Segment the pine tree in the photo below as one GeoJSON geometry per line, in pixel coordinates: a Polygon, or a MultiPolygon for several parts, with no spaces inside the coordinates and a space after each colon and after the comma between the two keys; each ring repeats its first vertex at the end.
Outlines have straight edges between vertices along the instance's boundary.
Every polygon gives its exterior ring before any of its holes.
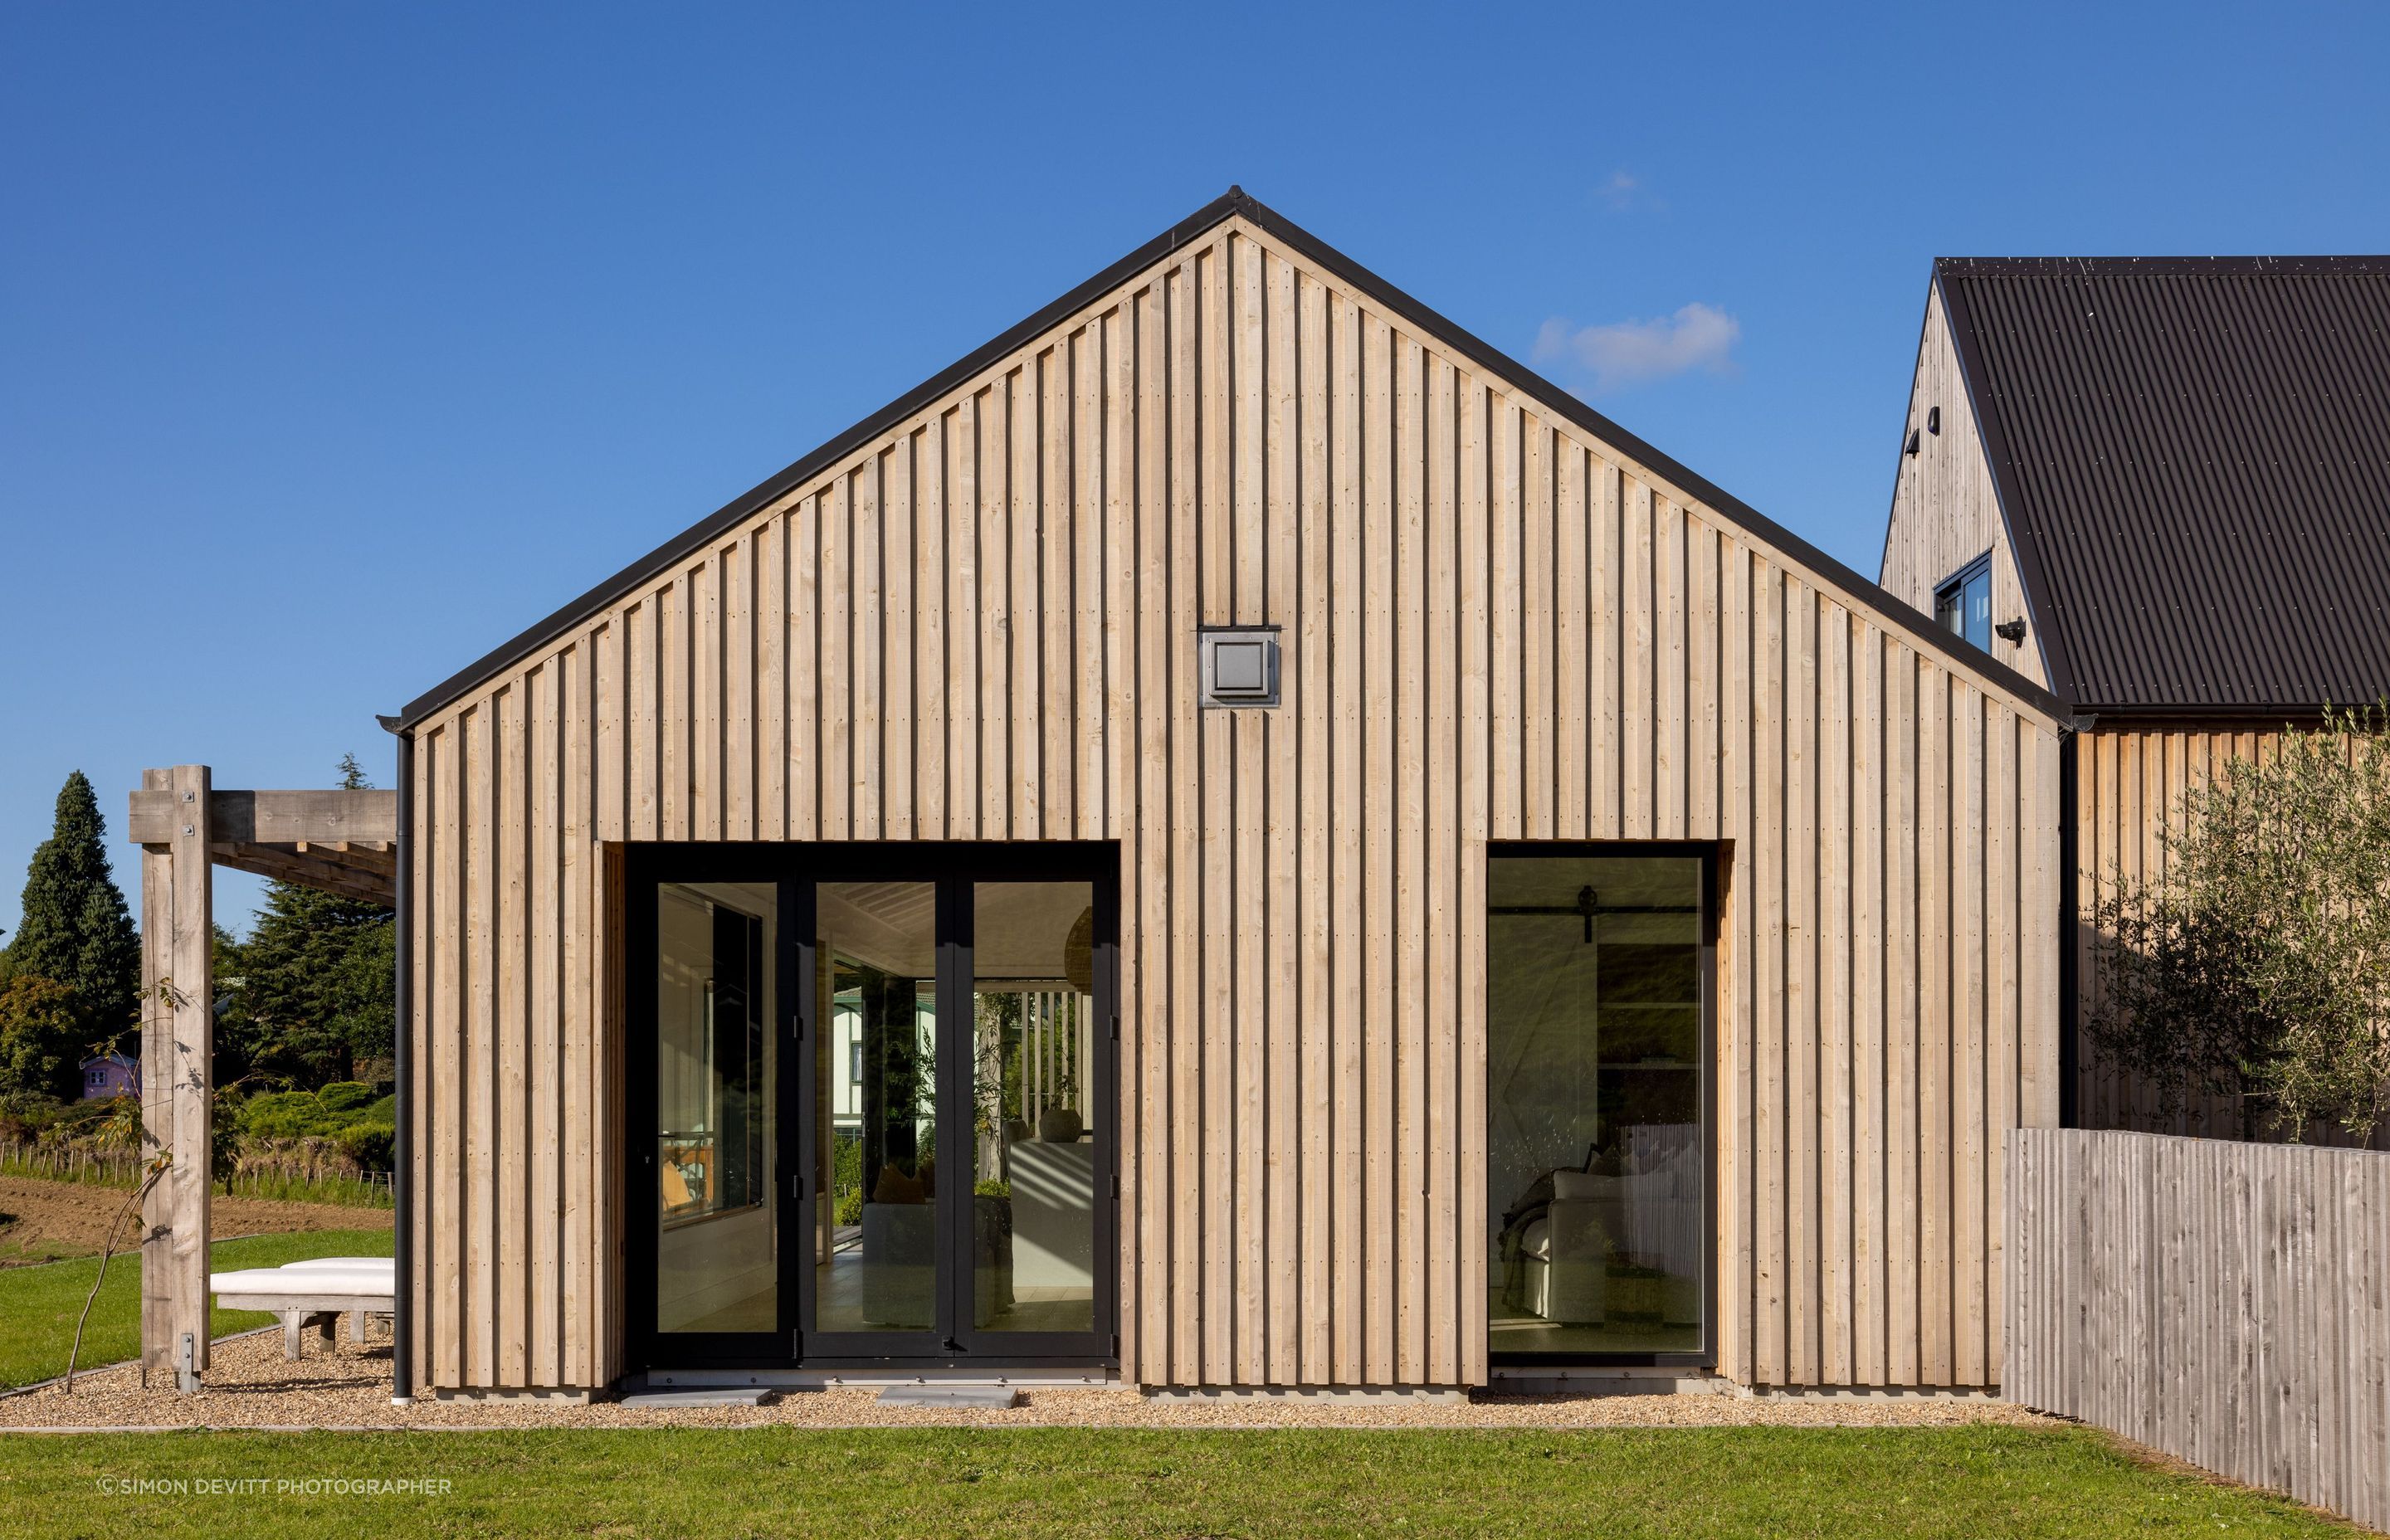
{"type": "MultiPolygon", "coordinates": [[[[238,945],[227,1017],[219,1034],[219,1048],[239,1071],[308,1088],[353,1077],[357,1059],[389,1057],[393,1046],[392,912],[385,907],[278,880],[272,883],[248,942],[238,945]]],[[[344,789],[364,789],[370,786],[353,757],[344,755],[340,767],[344,789]]]]}
{"type": "Polygon", "coordinates": [[[125,899],[114,882],[103,845],[105,827],[90,780],[78,769],[70,776],[57,800],[53,835],[33,853],[23,892],[20,926],[8,949],[8,975],[46,979],[72,992],[75,1013],[84,1029],[106,1036],[134,1026],[139,986],[139,943],[125,899]]]}

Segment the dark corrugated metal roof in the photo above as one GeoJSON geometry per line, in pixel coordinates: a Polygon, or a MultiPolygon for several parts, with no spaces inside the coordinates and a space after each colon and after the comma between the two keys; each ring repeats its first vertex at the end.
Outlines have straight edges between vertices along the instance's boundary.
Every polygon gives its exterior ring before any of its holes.
{"type": "Polygon", "coordinates": [[[2082,709],[2239,711],[2371,700],[2390,690],[2390,257],[1940,260],[1935,271],[2057,694],[2082,709]]]}

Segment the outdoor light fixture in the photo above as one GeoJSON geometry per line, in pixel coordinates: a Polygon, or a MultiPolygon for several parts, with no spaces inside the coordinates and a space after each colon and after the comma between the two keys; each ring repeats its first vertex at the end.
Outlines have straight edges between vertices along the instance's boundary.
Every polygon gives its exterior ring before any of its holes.
{"type": "Polygon", "coordinates": [[[1995,634],[2011,644],[2021,644],[2026,633],[2025,622],[2021,617],[1998,622],[1994,628],[1995,634]]]}
{"type": "Polygon", "coordinates": [[[1276,707],[1279,700],[1279,648],[1277,625],[1210,626],[1199,628],[1199,705],[1204,708],[1276,707]]]}
{"type": "Polygon", "coordinates": [[[1912,456],[1919,454],[1921,445],[1921,435],[1918,430],[1912,428],[1908,434],[1904,447],[1904,455],[1912,456]]]}
{"type": "Polygon", "coordinates": [[[1938,436],[1940,430],[1940,414],[1938,405],[1930,408],[1927,422],[1927,431],[1938,436]]]}

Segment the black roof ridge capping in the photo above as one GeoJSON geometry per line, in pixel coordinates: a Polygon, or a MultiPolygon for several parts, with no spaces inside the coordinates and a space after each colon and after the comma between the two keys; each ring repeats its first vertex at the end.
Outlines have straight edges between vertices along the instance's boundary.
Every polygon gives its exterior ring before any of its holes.
{"type": "Polygon", "coordinates": [[[1243,218],[1273,238],[1537,401],[1540,405],[1608,443],[1845,595],[1873,608],[1887,625],[1999,687],[2017,700],[2062,723],[2066,712],[2053,693],[1940,626],[1863,575],[1606,417],[1573,394],[1445,317],[1234,186],[1229,190],[911,390],[443,681],[402,708],[399,729],[403,732],[634,590],[1096,301],[1235,216],[1243,218]]]}
{"type": "Polygon", "coordinates": [[[2307,255],[2001,256],[1946,256],[1934,258],[1936,273],[1953,276],[2374,276],[2390,274],[2390,254],[2315,254],[2307,255]]]}
{"type": "Polygon", "coordinates": [[[2040,631],[2054,692],[2076,712],[2181,717],[2310,714],[2328,700],[2374,699],[2390,691],[2390,257],[2086,259],[1937,259],[1934,266],[1967,398],[1974,409],[2001,517],[2013,545],[2026,610],[2040,631]]]}

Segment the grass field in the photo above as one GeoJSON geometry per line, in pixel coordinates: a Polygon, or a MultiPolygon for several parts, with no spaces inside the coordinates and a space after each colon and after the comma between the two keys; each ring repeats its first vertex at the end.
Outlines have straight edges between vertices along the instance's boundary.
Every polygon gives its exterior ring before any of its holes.
{"type": "Polygon", "coordinates": [[[1905,1430],[1713,1429],[1555,1433],[1319,1431],[1150,1432],[1046,1430],[730,1431],[20,1436],[0,1440],[0,1534],[68,1536],[379,1535],[975,1536],[1420,1535],[1616,1536],[2306,1536],[2352,1533],[2285,1502],[2140,1466],[2089,1431],[1987,1427],[1905,1430]],[[444,1494],[278,1493],[276,1481],[445,1481],[444,1494]],[[126,1493],[130,1480],[186,1483],[183,1489],[126,1493]],[[207,1492],[202,1482],[263,1483],[207,1492]]]}
{"type": "MultiPolygon", "coordinates": [[[[34,1382],[64,1373],[75,1325],[99,1267],[96,1257],[0,1270],[0,1389],[34,1382]]],[[[212,1270],[273,1265],[319,1255],[390,1255],[393,1237],[389,1229],[305,1231],[223,1241],[212,1248],[212,1270]]],[[[126,1360],[138,1354],[140,1261],[137,1254],[121,1254],[109,1261],[105,1283],[86,1330],[80,1364],[94,1367],[126,1360]]],[[[274,1318],[262,1313],[213,1310],[213,1335],[270,1324],[274,1318]]]]}

